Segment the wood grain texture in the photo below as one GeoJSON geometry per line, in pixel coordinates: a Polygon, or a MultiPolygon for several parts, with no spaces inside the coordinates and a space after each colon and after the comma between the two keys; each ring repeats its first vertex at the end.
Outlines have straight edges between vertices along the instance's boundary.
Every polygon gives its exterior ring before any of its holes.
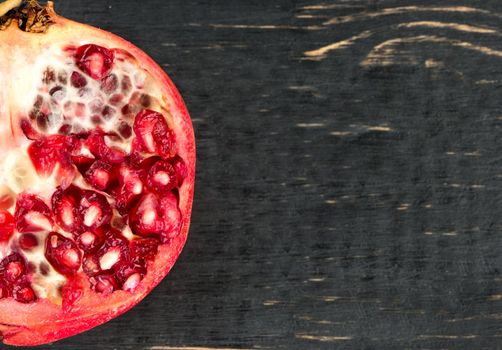
{"type": "Polygon", "coordinates": [[[141,47],[163,66],[183,94],[195,124],[198,150],[197,182],[192,225],[186,249],[170,275],[145,301],[124,316],[87,333],[41,349],[136,349],[472,349],[502,349],[502,218],[500,214],[502,180],[500,139],[502,131],[502,3],[498,1],[415,1],[215,0],[87,1],[56,1],[56,9],[63,15],[117,33],[141,47]]]}

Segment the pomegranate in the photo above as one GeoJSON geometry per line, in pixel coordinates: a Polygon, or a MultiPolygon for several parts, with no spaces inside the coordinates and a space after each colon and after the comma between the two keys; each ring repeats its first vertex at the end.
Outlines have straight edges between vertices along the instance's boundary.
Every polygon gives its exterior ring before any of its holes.
{"type": "Polygon", "coordinates": [[[134,45],[112,34],[57,16],[50,1],[43,7],[35,1],[10,0],[0,3],[0,116],[6,119],[0,125],[0,298],[0,335],[5,344],[30,346],[52,342],[84,331],[108,321],[135,306],[165,277],[176,261],[185,243],[190,222],[195,170],[195,146],[192,126],[187,110],[176,88],[158,65],[134,45]]]}

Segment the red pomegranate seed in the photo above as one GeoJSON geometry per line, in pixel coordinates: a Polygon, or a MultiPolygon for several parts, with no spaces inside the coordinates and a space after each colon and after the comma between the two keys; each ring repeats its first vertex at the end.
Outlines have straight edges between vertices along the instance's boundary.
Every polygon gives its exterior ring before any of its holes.
{"type": "Polygon", "coordinates": [[[38,240],[36,236],[30,233],[25,233],[19,238],[18,242],[19,246],[21,249],[29,251],[38,246],[38,240]]]}
{"type": "Polygon", "coordinates": [[[128,291],[134,291],[137,287],[143,278],[146,273],[146,268],[143,266],[135,264],[124,264],[117,268],[117,271],[115,275],[118,282],[122,285],[122,289],[128,291]]]}
{"type": "Polygon", "coordinates": [[[15,300],[22,303],[29,303],[33,302],[37,299],[36,296],[35,292],[33,290],[29,285],[25,284],[20,284],[22,285],[15,286],[13,289],[13,295],[15,300]]]}
{"type": "Polygon", "coordinates": [[[134,204],[137,199],[139,199],[139,195],[144,192],[144,186],[141,179],[145,177],[143,170],[129,164],[120,164],[120,166],[117,173],[118,183],[112,188],[110,192],[116,201],[116,207],[120,214],[124,215],[128,213],[128,211],[134,204]]]}
{"type": "Polygon", "coordinates": [[[147,236],[160,233],[162,229],[162,221],[158,212],[158,208],[159,204],[157,196],[151,193],[146,193],[140,200],[136,206],[132,210],[130,214],[129,222],[132,232],[137,235],[143,236],[147,236]]]}
{"type": "Polygon", "coordinates": [[[104,295],[108,295],[119,288],[118,283],[113,275],[103,274],[104,275],[99,275],[92,277],[89,279],[91,286],[95,291],[104,295]]]}
{"type": "Polygon", "coordinates": [[[115,94],[110,97],[109,102],[112,106],[116,106],[120,104],[123,101],[124,97],[122,94],[115,94]]]}
{"type": "Polygon", "coordinates": [[[68,124],[64,124],[59,128],[58,133],[63,135],[67,135],[71,132],[72,126],[68,124]]]}
{"type": "Polygon", "coordinates": [[[52,228],[53,223],[49,207],[44,203],[42,199],[33,194],[21,193],[17,199],[15,213],[14,218],[15,216],[16,227],[19,232],[50,231],[52,228]]]}
{"type": "Polygon", "coordinates": [[[43,262],[41,262],[39,266],[39,270],[40,272],[43,276],[47,276],[48,275],[50,271],[50,267],[47,263],[43,262]]]}
{"type": "Polygon", "coordinates": [[[101,90],[108,95],[114,92],[118,87],[118,79],[116,75],[114,74],[110,74],[102,79],[101,84],[101,90]]]}
{"type": "Polygon", "coordinates": [[[26,264],[24,259],[17,253],[13,253],[3,259],[0,263],[0,280],[8,283],[12,283],[20,279],[26,272],[26,264]]]}
{"type": "Polygon", "coordinates": [[[150,168],[148,173],[147,180],[147,184],[148,188],[154,192],[163,194],[170,192],[173,188],[177,186],[178,181],[176,172],[174,168],[171,164],[166,161],[159,161],[150,168]]]}
{"type": "Polygon", "coordinates": [[[161,242],[166,243],[170,239],[175,237],[179,234],[181,226],[181,213],[178,207],[178,199],[172,192],[163,196],[160,200],[160,211],[162,216],[163,222],[163,229],[160,234],[161,242]]]}
{"type": "Polygon", "coordinates": [[[92,78],[98,80],[108,75],[112,68],[114,59],[114,52],[98,45],[89,44],[78,47],[75,56],[77,66],[92,78]]]}
{"type": "Polygon", "coordinates": [[[46,239],[45,252],[45,256],[48,261],[54,268],[56,270],[62,274],[67,275],[72,275],[76,273],[80,267],[82,259],[81,253],[76,244],[71,239],[67,238],[56,232],[51,232],[46,239]]]}
{"type": "Polygon", "coordinates": [[[33,164],[38,174],[45,176],[48,176],[52,174],[57,165],[59,165],[58,176],[63,186],[67,186],[72,182],[74,175],[70,154],[70,151],[74,146],[72,142],[73,139],[62,135],[51,135],[35,141],[28,147],[28,153],[33,164]]]}
{"type": "Polygon", "coordinates": [[[90,109],[92,113],[98,113],[102,110],[104,106],[104,102],[100,99],[95,99],[89,103],[89,109],[90,109]]]}
{"type": "Polygon", "coordinates": [[[7,298],[11,296],[11,291],[5,283],[5,281],[0,281],[0,299],[7,298]]]}
{"type": "Polygon", "coordinates": [[[169,128],[163,115],[157,112],[146,109],[141,111],[136,115],[133,126],[134,133],[137,137],[141,150],[150,153],[157,153],[164,158],[170,156],[173,151],[174,139],[174,134],[169,128]]]}
{"type": "Polygon", "coordinates": [[[157,253],[160,242],[157,238],[140,238],[139,239],[135,239],[130,242],[131,259],[135,262],[140,262],[144,260],[153,260],[157,253]]]}
{"type": "Polygon", "coordinates": [[[0,243],[9,241],[11,237],[14,232],[15,224],[14,217],[9,212],[5,210],[1,210],[0,213],[0,243]]]}
{"type": "Polygon", "coordinates": [[[91,230],[106,224],[110,224],[112,215],[112,211],[110,205],[107,200],[105,196],[99,193],[87,190],[83,192],[82,197],[80,203],[79,209],[78,209],[81,216],[83,225],[86,229],[91,230]]]}
{"type": "Polygon", "coordinates": [[[81,155],[75,155],[77,156],[72,156],[72,160],[75,165],[81,174],[85,174],[85,173],[91,166],[95,161],[97,159],[81,155]]]}
{"type": "Polygon", "coordinates": [[[81,88],[86,86],[87,85],[87,81],[85,77],[81,74],[75,71],[72,74],[70,79],[71,81],[72,86],[76,88],[81,88]]]}
{"type": "Polygon", "coordinates": [[[63,287],[61,291],[62,301],[62,308],[64,313],[67,313],[71,311],[76,303],[80,300],[83,295],[83,288],[79,281],[74,279],[70,279],[63,287]]]}
{"type": "Polygon", "coordinates": [[[174,168],[176,172],[177,180],[177,185],[179,188],[182,184],[187,175],[187,168],[186,164],[182,158],[177,155],[172,159],[170,161],[174,168]]]}
{"type": "Polygon", "coordinates": [[[74,114],[76,117],[83,118],[85,115],[86,117],[86,105],[83,103],[79,102],[79,103],[74,104],[74,114]]]}
{"type": "Polygon", "coordinates": [[[141,281],[142,279],[142,275],[139,273],[135,273],[128,276],[128,277],[123,284],[122,288],[123,290],[131,292],[135,290],[141,281]]]}
{"type": "Polygon", "coordinates": [[[130,138],[132,135],[132,130],[131,126],[127,123],[123,121],[119,124],[118,129],[118,130],[121,136],[126,139],[130,138]]]}
{"type": "Polygon", "coordinates": [[[130,252],[128,242],[126,238],[121,235],[120,231],[116,230],[112,228],[109,228],[103,245],[96,254],[98,261],[100,269],[104,271],[112,269],[117,266],[121,265],[127,262],[130,256],[130,252]]]}
{"type": "Polygon", "coordinates": [[[156,149],[159,155],[164,158],[168,158],[174,156],[176,152],[175,147],[175,139],[174,132],[168,128],[167,124],[161,122],[154,125],[153,133],[153,137],[156,143],[156,149]]]}
{"type": "Polygon", "coordinates": [[[91,134],[86,141],[86,145],[88,146],[89,150],[94,156],[107,162],[111,164],[118,164],[123,162],[125,158],[125,152],[119,149],[109,147],[105,141],[105,135],[100,131],[98,130],[91,133],[91,134]]]}
{"type": "Polygon", "coordinates": [[[22,119],[20,123],[21,128],[26,137],[30,140],[36,140],[40,138],[41,138],[41,136],[39,132],[35,130],[30,122],[26,119],[22,119]]]}
{"type": "Polygon", "coordinates": [[[130,78],[128,78],[130,77],[126,75],[122,77],[121,88],[122,88],[122,92],[126,95],[129,93],[132,87],[132,83],[130,78]]]}
{"type": "Polygon", "coordinates": [[[108,105],[104,107],[101,112],[103,119],[108,121],[108,120],[112,119],[115,114],[116,114],[116,110],[108,105]]]}
{"type": "Polygon", "coordinates": [[[101,190],[105,190],[113,179],[113,170],[111,165],[101,160],[97,160],[97,161],[93,163],[91,167],[88,169],[84,175],[84,177],[89,184],[95,188],[101,190]]]}
{"type": "Polygon", "coordinates": [[[99,265],[99,262],[96,255],[86,255],[85,257],[84,255],[82,266],[85,273],[89,276],[94,276],[102,272],[99,265]]]}
{"type": "Polygon", "coordinates": [[[55,221],[65,230],[73,233],[77,232],[81,229],[82,221],[79,210],[79,206],[82,195],[81,190],[75,186],[71,186],[65,190],[58,188],[54,193],[51,200],[55,221]]]}
{"type": "Polygon", "coordinates": [[[177,198],[171,193],[166,194],[160,199],[152,193],[149,193],[144,195],[135,207],[130,214],[130,226],[134,234],[144,236],[158,235],[162,242],[165,243],[178,234],[181,226],[181,214],[177,205],[177,198]]]}
{"type": "Polygon", "coordinates": [[[89,230],[84,232],[78,236],[76,240],[78,245],[86,254],[94,252],[102,246],[104,242],[105,234],[104,229],[101,227],[91,231],[89,230]]]}

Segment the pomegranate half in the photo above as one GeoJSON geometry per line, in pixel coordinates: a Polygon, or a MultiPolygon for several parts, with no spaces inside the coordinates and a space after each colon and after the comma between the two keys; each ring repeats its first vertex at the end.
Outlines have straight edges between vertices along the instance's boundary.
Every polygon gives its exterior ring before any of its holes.
{"type": "Polygon", "coordinates": [[[51,2],[42,7],[35,1],[10,0],[0,4],[0,126],[0,334],[5,344],[29,346],[48,343],[80,333],[114,318],[137,304],[166,276],[181,252],[188,232],[194,186],[195,148],[193,129],[187,110],[178,91],[159,66],[137,47],[113,34],[60,17],[54,13],[51,2]]]}

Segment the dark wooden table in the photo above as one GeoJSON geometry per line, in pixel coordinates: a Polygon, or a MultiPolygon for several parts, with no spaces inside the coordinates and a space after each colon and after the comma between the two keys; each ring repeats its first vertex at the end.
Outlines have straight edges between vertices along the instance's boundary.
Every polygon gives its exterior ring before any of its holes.
{"type": "Polygon", "coordinates": [[[143,48],[164,68],[181,90],[194,120],[198,149],[197,183],[192,224],[187,245],[171,274],[144,302],[122,317],[89,332],[41,349],[134,349],[157,350],[197,348],[224,349],[502,349],[502,115],[502,1],[430,1],[214,0],[88,1],[66,0],[56,2],[58,13],[115,32],[143,48]]]}

